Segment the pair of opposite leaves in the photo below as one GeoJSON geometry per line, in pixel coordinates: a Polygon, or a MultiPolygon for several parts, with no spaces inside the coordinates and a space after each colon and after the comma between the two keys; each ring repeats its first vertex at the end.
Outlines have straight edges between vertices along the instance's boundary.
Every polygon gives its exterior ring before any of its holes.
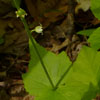
{"type": "MultiPolygon", "coordinates": [[[[57,89],[55,90],[53,90],[42,67],[37,55],[34,48],[31,43],[30,41],[29,43],[31,58],[31,59],[29,63],[29,71],[25,74],[23,74],[23,79],[25,87],[25,88],[31,95],[35,96],[35,100],[90,100],[95,97],[95,96],[99,91],[100,73],[100,52],[98,52],[88,47],[84,46],[81,50],[77,58],[72,67],[68,73],[64,78],[57,89]]],[[[52,80],[54,84],[55,85],[63,74],[68,68],[71,64],[71,62],[67,56],[65,52],[61,52],[59,55],[55,55],[55,54],[49,51],[48,51],[35,42],[35,39],[34,41],[45,65],[52,80]]]]}

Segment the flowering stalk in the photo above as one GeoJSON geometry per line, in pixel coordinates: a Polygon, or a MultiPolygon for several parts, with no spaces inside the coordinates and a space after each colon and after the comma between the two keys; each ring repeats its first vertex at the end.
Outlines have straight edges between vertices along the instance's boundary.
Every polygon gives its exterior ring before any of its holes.
{"type": "MultiPolygon", "coordinates": [[[[29,29],[28,25],[25,19],[25,16],[28,14],[16,4],[16,0],[13,0],[16,7],[18,11],[16,13],[18,18],[19,16],[20,18],[23,23],[28,36],[35,50],[37,55],[44,70],[50,83],[53,89],[54,87],[54,85],[50,76],[46,68],[46,66],[45,66],[43,61],[36,46],[34,42],[32,37],[31,32],[29,29]]],[[[34,31],[40,33],[42,30],[42,28],[38,26],[38,27],[34,29],[34,31]]]]}

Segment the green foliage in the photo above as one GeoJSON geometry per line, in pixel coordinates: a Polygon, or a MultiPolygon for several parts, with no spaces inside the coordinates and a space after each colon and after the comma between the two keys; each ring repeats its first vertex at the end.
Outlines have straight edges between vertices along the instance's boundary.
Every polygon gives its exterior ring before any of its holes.
{"type": "MultiPolygon", "coordinates": [[[[91,29],[83,31],[78,32],[77,34],[88,36],[89,36],[88,42],[89,42],[91,47],[97,50],[100,49],[100,27],[96,29],[91,29]]],[[[100,19],[100,2],[99,4],[100,0],[91,0],[91,10],[96,18],[100,19]]]]}
{"type": "MultiPolygon", "coordinates": [[[[60,84],[57,89],[54,90],[51,86],[40,63],[40,62],[36,53],[30,41],[30,44],[29,42],[31,58],[29,65],[29,72],[23,75],[23,79],[26,90],[32,95],[36,96],[35,100],[91,100],[96,94],[99,89],[98,83],[100,78],[100,72],[99,74],[100,68],[100,52],[95,51],[88,47],[83,47],[76,61],[69,72],[65,77],[60,84]],[[89,94],[93,93],[92,94],[92,95],[89,94]]],[[[56,55],[46,50],[35,42],[41,56],[51,77],[54,84],[55,86],[57,83],[57,82],[71,63],[67,56],[66,56],[65,52],[63,52],[58,55],[56,55]]]]}
{"type": "Polygon", "coordinates": [[[100,19],[100,0],[91,0],[91,9],[96,18],[100,19]]]}
{"type": "Polygon", "coordinates": [[[88,41],[90,43],[91,47],[97,50],[100,49],[100,27],[98,28],[97,28],[89,38],[88,41]]]}
{"type": "Polygon", "coordinates": [[[76,33],[78,34],[86,36],[90,36],[95,30],[96,29],[86,29],[88,30],[83,30],[76,33]]]}
{"type": "MultiPolygon", "coordinates": [[[[44,93],[40,91],[48,90],[48,88],[52,89],[52,88],[43,69],[38,57],[35,51],[34,47],[33,47],[31,42],[29,42],[30,49],[31,59],[29,65],[29,73],[28,73],[23,76],[24,80],[24,81],[27,85],[31,82],[29,82],[30,79],[32,84],[28,85],[31,87],[28,88],[26,87],[29,92],[31,88],[31,92],[29,93],[34,94],[32,93],[37,94],[37,93],[39,94],[44,93]],[[32,87],[35,88],[37,89],[32,89],[32,87]],[[39,89],[38,91],[36,90],[39,89]],[[33,79],[33,83],[32,81],[33,79]]],[[[48,71],[50,76],[51,76],[52,80],[55,86],[56,84],[57,83],[59,79],[67,69],[70,65],[71,63],[69,59],[65,53],[65,52],[60,53],[62,54],[56,55],[53,53],[46,50],[38,44],[35,41],[38,51],[39,49],[40,56],[41,56],[48,71]]]]}
{"type": "Polygon", "coordinates": [[[76,34],[78,34],[88,36],[89,36],[88,41],[90,44],[90,46],[96,50],[100,49],[100,27],[96,29],[92,29],[80,31],[76,34]]]}

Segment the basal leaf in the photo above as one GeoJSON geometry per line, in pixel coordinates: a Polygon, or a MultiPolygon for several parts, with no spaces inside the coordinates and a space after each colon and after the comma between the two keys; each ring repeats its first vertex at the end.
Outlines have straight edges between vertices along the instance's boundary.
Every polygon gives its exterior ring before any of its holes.
{"type": "Polygon", "coordinates": [[[98,28],[97,28],[89,38],[88,41],[90,43],[91,47],[97,50],[100,49],[100,27],[98,28]]]}
{"type": "Polygon", "coordinates": [[[78,34],[88,36],[89,36],[96,30],[94,29],[86,29],[88,30],[83,30],[76,33],[78,34]]]}
{"type": "Polygon", "coordinates": [[[70,70],[72,70],[70,75],[66,76],[64,80],[62,82],[63,85],[65,83],[66,85],[60,88],[59,86],[60,91],[62,91],[64,96],[65,94],[67,98],[67,99],[64,100],[92,100],[92,99],[96,94],[99,89],[99,85],[98,85],[100,78],[100,52],[98,52],[92,49],[87,47],[83,47],[77,59],[72,67],[72,69],[70,70]],[[65,93],[63,92],[66,91],[65,93]],[[91,94],[93,95],[90,95],[91,94]]]}
{"type": "MultiPolygon", "coordinates": [[[[26,89],[31,95],[35,96],[35,100],[91,100],[91,98],[93,98],[99,89],[98,83],[100,78],[100,72],[99,74],[100,68],[100,53],[87,47],[83,47],[76,61],[69,72],[65,77],[56,90],[52,89],[52,88],[46,76],[38,58],[33,47],[31,43],[30,42],[30,47],[31,59],[29,65],[29,69],[28,73],[24,74],[23,77],[24,84],[26,89]],[[93,93],[92,94],[92,95],[89,94],[93,93]]],[[[48,51],[47,51],[42,47],[36,43],[36,45],[44,62],[49,73],[51,77],[54,84],[56,85],[56,84],[65,71],[69,66],[71,63],[70,61],[64,52],[58,55],[56,55],[48,51]]]]}
{"type": "Polygon", "coordinates": [[[100,0],[91,0],[91,9],[96,18],[100,19],[100,0]]]}
{"type": "MultiPolygon", "coordinates": [[[[25,86],[27,90],[30,94],[32,94],[36,96],[39,96],[45,93],[48,93],[46,92],[52,90],[52,88],[42,67],[39,60],[37,55],[30,41],[29,46],[30,44],[30,49],[31,59],[29,65],[29,72],[24,75],[23,74],[24,83],[25,81],[25,86]]],[[[42,58],[47,69],[51,78],[52,78],[53,83],[56,85],[56,84],[61,76],[62,76],[65,71],[69,67],[71,63],[65,52],[60,53],[62,54],[56,55],[53,53],[46,50],[42,47],[36,43],[36,45],[42,58]]]]}

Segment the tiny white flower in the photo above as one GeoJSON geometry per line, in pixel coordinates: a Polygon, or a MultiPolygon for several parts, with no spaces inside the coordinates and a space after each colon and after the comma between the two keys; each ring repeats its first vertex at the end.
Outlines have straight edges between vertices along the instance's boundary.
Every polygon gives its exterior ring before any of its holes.
{"type": "Polygon", "coordinates": [[[41,24],[39,25],[41,26],[36,26],[35,28],[31,30],[31,34],[32,32],[41,33],[42,36],[43,34],[43,28],[41,24]]]}
{"type": "Polygon", "coordinates": [[[18,17],[22,17],[23,18],[28,14],[25,12],[26,11],[20,8],[17,12],[16,10],[16,16],[18,17]]]}
{"type": "Polygon", "coordinates": [[[38,33],[42,33],[43,31],[43,29],[41,25],[36,27],[35,27],[34,31],[38,33]]]}

